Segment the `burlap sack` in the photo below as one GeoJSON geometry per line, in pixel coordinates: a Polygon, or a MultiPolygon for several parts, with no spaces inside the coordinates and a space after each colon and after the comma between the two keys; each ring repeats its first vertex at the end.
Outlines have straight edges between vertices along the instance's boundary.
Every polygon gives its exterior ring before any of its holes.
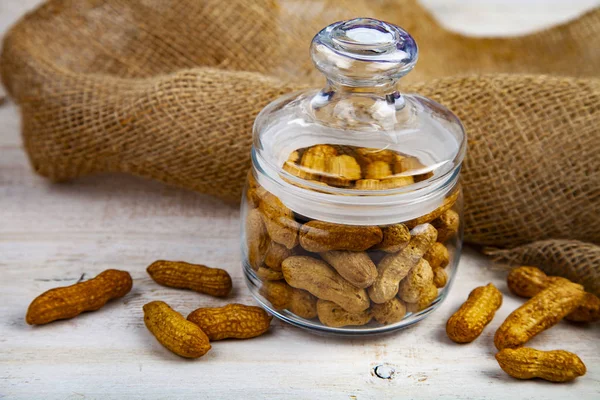
{"type": "Polygon", "coordinates": [[[320,29],[333,21],[359,16],[377,17],[403,26],[414,35],[420,46],[420,59],[416,69],[403,80],[402,90],[419,92],[449,106],[464,122],[469,134],[469,151],[464,170],[466,240],[471,243],[499,246],[514,246],[538,240],[563,238],[600,243],[600,144],[599,137],[600,87],[600,10],[590,12],[577,21],[529,36],[512,39],[472,39],[444,31],[415,1],[311,1],[191,0],[175,2],[156,0],[51,0],[24,18],[6,35],[0,66],[3,83],[22,110],[24,144],[35,171],[57,182],[104,171],[127,172],[214,195],[230,202],[237,202],[249,162],[251,125],[260,108],[281,94],[301,87],[323,85],[307,54],[311,37],[320,29]],[[536,74],[570,75],[562,78],[536,74]]]}

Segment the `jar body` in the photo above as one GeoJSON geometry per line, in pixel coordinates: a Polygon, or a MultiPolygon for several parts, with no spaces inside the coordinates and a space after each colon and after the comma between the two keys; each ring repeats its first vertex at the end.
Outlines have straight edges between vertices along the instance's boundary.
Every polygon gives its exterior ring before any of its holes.
{"type": "MultiPolygon", "coordinates": [[[[327,221],[302,214],[284,204],[281,190],[274,194],[260,183],[269,180],[255,164],[249,174],[241,205],[243,269],[248,286],[256,300],[268,311],[280,319],[297,326],[315,331],[346,335],[377,334],[391,331],[409,326],[433,312],[447,295],[455,275],[462,248],[462,194],[458,179],[459,167],[456,172],[456,177],[439,198],[434,209],[430,207],[408,221],[387,213],[387,222],[380,219],[373,225],[358,225],[327,221]]],[[[362,213],[358,205],[352,213],[362,213]]]]}

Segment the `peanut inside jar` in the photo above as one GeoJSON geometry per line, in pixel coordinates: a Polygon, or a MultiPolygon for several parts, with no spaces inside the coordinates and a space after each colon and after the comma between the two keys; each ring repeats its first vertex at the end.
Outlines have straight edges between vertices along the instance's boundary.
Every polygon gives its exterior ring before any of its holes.
{"type": "MultiPolygon", "coordinates": [[[[426,309],[437,300],[448,283],[454,269],[460,229],[460,189],[457,185],[441,201],[438,207],[415,218],[390,224],[368,225],[355,225],[335,223],[307,217],[290,209],[276,196],[260,186],[250,172],[246,195],[246,217],[245,232],[248,273],[258,282],[258,295],[276,311],[333,328],[393,325],[426,309]]],[[[378,190],[406,186],[432,177],[426,166],[413,156],[393,151],[351,146],[320,144],[293,151],[282,166],[284,170],[306,181],[318,182],[318,186],[327,186],[360,190],[378,190]]]]}
{"type": "Polygon", "coordinates": [[[317,182],[322,185],[360,190],[381,190],[398,188],[428,179],[433,175],[418,158],[387,149],[377,149],[343,145],[334,145],[321,144],[310,147],[299,149],[291,153],[283,166],[284,170],[302,179],[317,182]]]}

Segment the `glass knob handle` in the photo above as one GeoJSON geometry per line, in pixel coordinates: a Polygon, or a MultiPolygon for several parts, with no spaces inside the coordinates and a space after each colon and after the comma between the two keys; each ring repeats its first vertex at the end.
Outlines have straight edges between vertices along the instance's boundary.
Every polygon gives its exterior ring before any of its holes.
{"type": "Polygon", "coordinates": [[[418,58],[418,49],[415,41],[407,32],[398,26],[374,19],[366,18],[359,18],[332,24],[320,31],[313,39],[311,46],[311,57],[316,67],[331,81],[347,86],[366,87],[386,85],[398,79],[408,73],[414,66],[418,58]]]}

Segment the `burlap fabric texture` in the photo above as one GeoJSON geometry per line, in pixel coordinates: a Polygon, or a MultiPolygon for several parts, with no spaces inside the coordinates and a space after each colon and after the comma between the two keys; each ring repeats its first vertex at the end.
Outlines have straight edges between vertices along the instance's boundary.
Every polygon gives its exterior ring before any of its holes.
{"type": "MultiPolygon", "coordinates": [[[[512,39],[470,39],[444,30],[413,0],[400,1],[196,0],[51,0],[21,20],[5,37],[0,66],[4,86],[21,108],[24,145],[36,172],[58,182],[97,172],[126,172],[213,195],[229,202],[238,202],[249,162],[252,121],[261,108],[280,95],[295,89],[324,84],[308,57],[308,46],[313,35],[331,22],[358,16],[376,17],[402,26],[414,35],[420,47],[420,59],[415,70],[402,81],[401,91],[421,93],[449,107],[461,118],[469,134],[469,152],[464,167],[466,242],[499,247],[521,246],[538,240],[567,239],[599,244],[600,240],[600,79],[600,10],[593,11],[573,22],[531,35],[512,39]]],[[[561,268],[581,269],[581,261],[598,279],[598,258],[577,255],[561,268]]],[[[519,251],[507,257],[516,263],[528,259],[519,251]]]]}

